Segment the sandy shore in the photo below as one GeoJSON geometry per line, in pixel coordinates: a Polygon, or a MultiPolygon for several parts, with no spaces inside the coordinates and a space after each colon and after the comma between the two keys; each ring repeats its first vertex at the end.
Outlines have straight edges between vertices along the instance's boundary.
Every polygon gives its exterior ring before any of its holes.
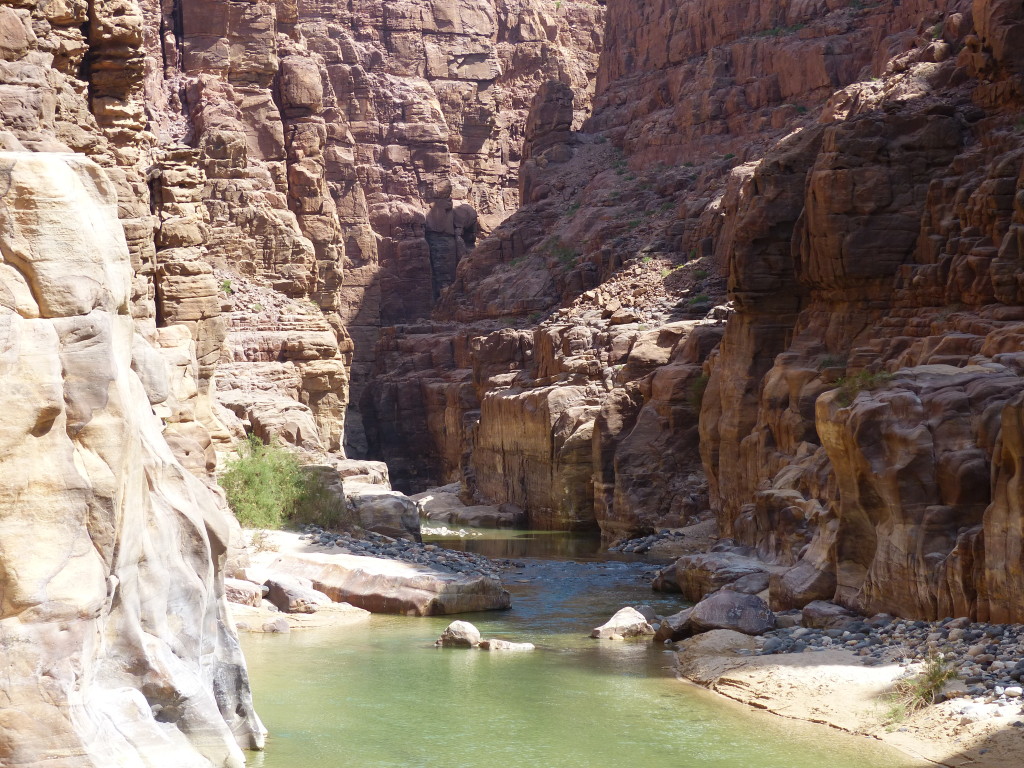
{"type": "Polygon", "coordinates": [[[827,725],[840,730],[877,739],[909,755],[921,765],[937,765],[954,767],[981,766],[988,768],[1020,768],[1024,763],[1024,727],[1012,725],[1024,718],[995,717],[973,722],[959,714],[965,702],[956,698],[928,708],[897,723],[886,723],[888,707],[885,697],[895,681],[908,670],[898,664],[865,667],[862,658],[847,650],[832,650],[810,653],[763,656],[744,656],[736,651],[756,648],[757,639],[720,629],[679,643],[678,664],[681,677],[744,704],[788,718],[827,725]]]}

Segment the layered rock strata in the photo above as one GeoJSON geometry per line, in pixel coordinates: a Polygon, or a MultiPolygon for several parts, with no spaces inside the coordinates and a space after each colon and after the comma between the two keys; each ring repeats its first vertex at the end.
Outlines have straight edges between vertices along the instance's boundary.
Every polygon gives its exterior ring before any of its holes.
{"type": "Polygon", "coordinates": [[[242,748],[262,747],[263,729],[253,710],[245,669],[224,596],[223,569],[231,535],[231,516],[220,498],[175,459],[152,407],[167,401],[172,384],[159,352],[141,337],[131,313],[133,274],[128,245],[118,218],[118,189],[97,165],[79,155],[38,152],[0,152],[0,325],[3,329],[5,391],[0,495],[4,508],[0,551],[3,579],[0,631],[7,667],[0,734],[0,763],[13,766],[91,766],[160,762],[186,766],[242,766],[242,748]]]}
{"type": "Polygon", "coordinates": [[[782,608],[828,597],[856,610],[932,618],[961,614],[993,621],[1019,620],[1020,532],[1013,485],[1020,376],[1015,363],[1018,315],[1021,64],[1014,43],[1023,19],[1016,3],[979,2],[758,5],[645,5],[611,2],[593,115],[582,132],[571,129],[572,94],[554,85],[541,91],[528,119],[521,188],[524,206],[462,261],[436,317],[472,325],[401,326],[384,337],[372,413],[379,449],[408,468],[409,483],[461,477],[482,502],[521,504],[531,524],[564,528],[598,523],[609,537],[644,532],[702,505],[700,466],[722,530],[773,563],[772,604],[782,608]],[[675,341],[651,344],[720,290],[715,275],[727,275],[731,310],[724,329],[676,331],[675,341]],[[661,268],[664,286],[641,302],[643,276],[661,268]],[[415,424],[421,438],[411,441],[402,424],[415,424]],[[624,261],[636,278],[617,282],[624,261]],[[686,282],[670,283],[680,265],[686,282]]]}
{"type": "Polygon", "coordinates": [[[723,530],[792,570],[773,582],[772,601],[783,608],[825,597],[869,614],[882,611],[926,619],[959,614],[994,621],[1020,621],[1020,601],[1011,596],[1023,570],[1006,462],[1016,440],[1015,404],[1023,383],[1015,362],[1019,302],[1016,285],[1021,158],[1014,116],[1019,108],[1019,65],[1002,40],[1023,18],[1004,3],[950,4],[944,15],[927,17],[915,46],[889,62],[883,81],[848,88],[830,99],[824,124],[789,142],[760,165],[741,197],[739,211],[747,224],[733,241],[732,289],[737,301],[707,392],[701,423],[702,451],[723,530]]]}

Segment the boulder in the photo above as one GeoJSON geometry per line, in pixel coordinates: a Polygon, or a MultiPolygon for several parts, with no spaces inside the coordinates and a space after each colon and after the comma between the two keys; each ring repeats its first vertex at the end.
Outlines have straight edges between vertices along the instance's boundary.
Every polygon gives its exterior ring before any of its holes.
{"type": "Polygon", "coordinates": [[[680,655],[690,655],[696,657],[713,656],[733,654],[740,650],[750,651],[755,649],[757,643],[750,635],[727,629],[716,629],[687,639],[682,642],[679,648],[680,655]]]}
{"type": "Polygon", "coordinates": [[[281,611],[289,613],[313,613],[322,605],[330,604],[333,600],[325,594],[316,590],[308,580],[288,575],[276,574],[267,580],[265,584],[268,588],[267,599],[281,611]]]}
{"type": "Polygon", "coordinates": [[[482,641],[479,645],[479,649],[491,651],[528,651],[535,650],[536,646],[531,643],[518,643],[492,638],[482,641]]]}
{"type": "Polygon", "coordinates": [[[465,621],[458,620],[450,623],[435,643],[435,645],[443,647],[453,647],[470,648],[479,645],[481,641],[481,635],[478,629],[472,624],[465,621]]]}
{"type": "Polygon", "coordinates": [[[225,578],[225,593],[229,602],[244,605],[259,607],[263,598],[263,586],[245,580],[230,578],[225,578]]]}
{"type": "Polygon", "coordinates": [[[459,495],[461,487],[456,483],[426,491],[410,497],[419,506],[421,515],[427,520],[449,524],[487,528],[513,528],[523,525],[526,520],[525,512],[518,506],[511,504],[503,504],[499,506],[485,505],[465,505],[459,495]]]}
{"type": "Polygon", "coordinates": [[[802,613],[802,623],[805,627],[823,629],[837,629],[863,618],[857,614],[841,606],[831,602],[822,600],[815,600],[804,606],[802,613]]]}
{"type": "Polygon", "coordinates": [[[654,638],[654,642],[674,641],[683,639],[690,636],[689,627],[689,618],[693,608],[689,608],[664,618],[661,622],[655,634],[654,638]]]}
{"type": "Polygon", "coordinates": [[[775,617],[765,601],[758,597],[733,591],[722,590],[697,603],[692,609],[687,622],[690,634],[697,634],[715,629],[729,629],[749,635],[759,635],[775,628],[775,617]]]}
{"type": "Polygon", "coordinates": [[[758,559],[731,552],[722,551],[685,555],[659,573],[654,586],[661,591],[680,592],[689,601],[699,601],[706,595],[744,579],[738,590],[755,594],[768,587],[768,571],[758,559]],[[762,584],[758,589],[753,588],[762,584]]]}
{"type": "Polygon", "coordinates": [[[641,605],[634,608],[650,623],[653,624],[659,621],[658,613],[649,605],[641,605]]]}
{"type": "Polygon", "coordinates": [[[344,459],[336,462],[337,473],[343,479],[352,483],[361,483],[382,486],[390,490],[391,488],[387,464],[385,462],[354,459],[344,459]]]}
{"type": "Polygon", "coordinates": [[[419,512],[416,503],[408,497],[381,484],[344,481],[345,492],[348,507],[356,523],[365,529],[396,538],[403,538],[416,541],[421,541],[419,512]]]}
{"type": "Polygon", "coordinates": [[[275,575],[286,574],[308,578],[315,588],[337,602],[346,602],[372,612],[420,616],[440,615],[509,608],[511,597],[498,580],[483,576],[472,576],[433,569],[399,561],[344,554],[303,553],[278,556],[269,568],[275,575]]]}
{"type": "Polygon", "coordinates": [[[644,615],[632,607],[627,606],[619,610],[604,624],[593,629],[590,636],[599,639],[622,639],[628,637],[633,637],[649,635],[654,635],[655,631],[648,622],[644,615]]]}

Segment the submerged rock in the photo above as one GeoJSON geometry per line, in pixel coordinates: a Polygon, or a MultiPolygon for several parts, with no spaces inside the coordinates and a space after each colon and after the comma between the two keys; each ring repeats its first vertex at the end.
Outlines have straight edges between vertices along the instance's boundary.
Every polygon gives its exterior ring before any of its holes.
{"type": "Polygon", "coordinates": [[[456,620],[449,625],[434,644],[443,647],[455,647],[470,648],[479,645],[481,641],[481,635],[478,629],[472,624],[466,621],[456,620]]]}
{"type": "Polygon", "coordinates": [[[648,622],[644,615],[632,607],[627,606],[619,610],[604,624],[593,629],[590,636],[599,639],[623,639],[627,637],[654,635],[655,631],[648,622]]]}
{"type": "Polygon", "coordinates": [[[530,651],[535,650],[536,646],[531,643],[518,643],[492,638],[482,641],[479,645],[479,649],[491,651],[530,651]]]}

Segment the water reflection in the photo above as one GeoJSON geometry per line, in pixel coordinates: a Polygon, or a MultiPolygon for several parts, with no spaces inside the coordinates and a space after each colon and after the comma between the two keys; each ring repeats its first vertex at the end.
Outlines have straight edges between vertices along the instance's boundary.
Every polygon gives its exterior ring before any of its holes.
{"type": "Polygon", "coordinates": [[[580,559],[589,560],[606,557],[600,536],[582,533],[480,529],[463,528],[475,534],[461,538],[457,536],[424,536],[424,540],[440,544],[448,548],[476,553],[489,557],[518,559],[527,557],[536,558],[580,559]]]}

